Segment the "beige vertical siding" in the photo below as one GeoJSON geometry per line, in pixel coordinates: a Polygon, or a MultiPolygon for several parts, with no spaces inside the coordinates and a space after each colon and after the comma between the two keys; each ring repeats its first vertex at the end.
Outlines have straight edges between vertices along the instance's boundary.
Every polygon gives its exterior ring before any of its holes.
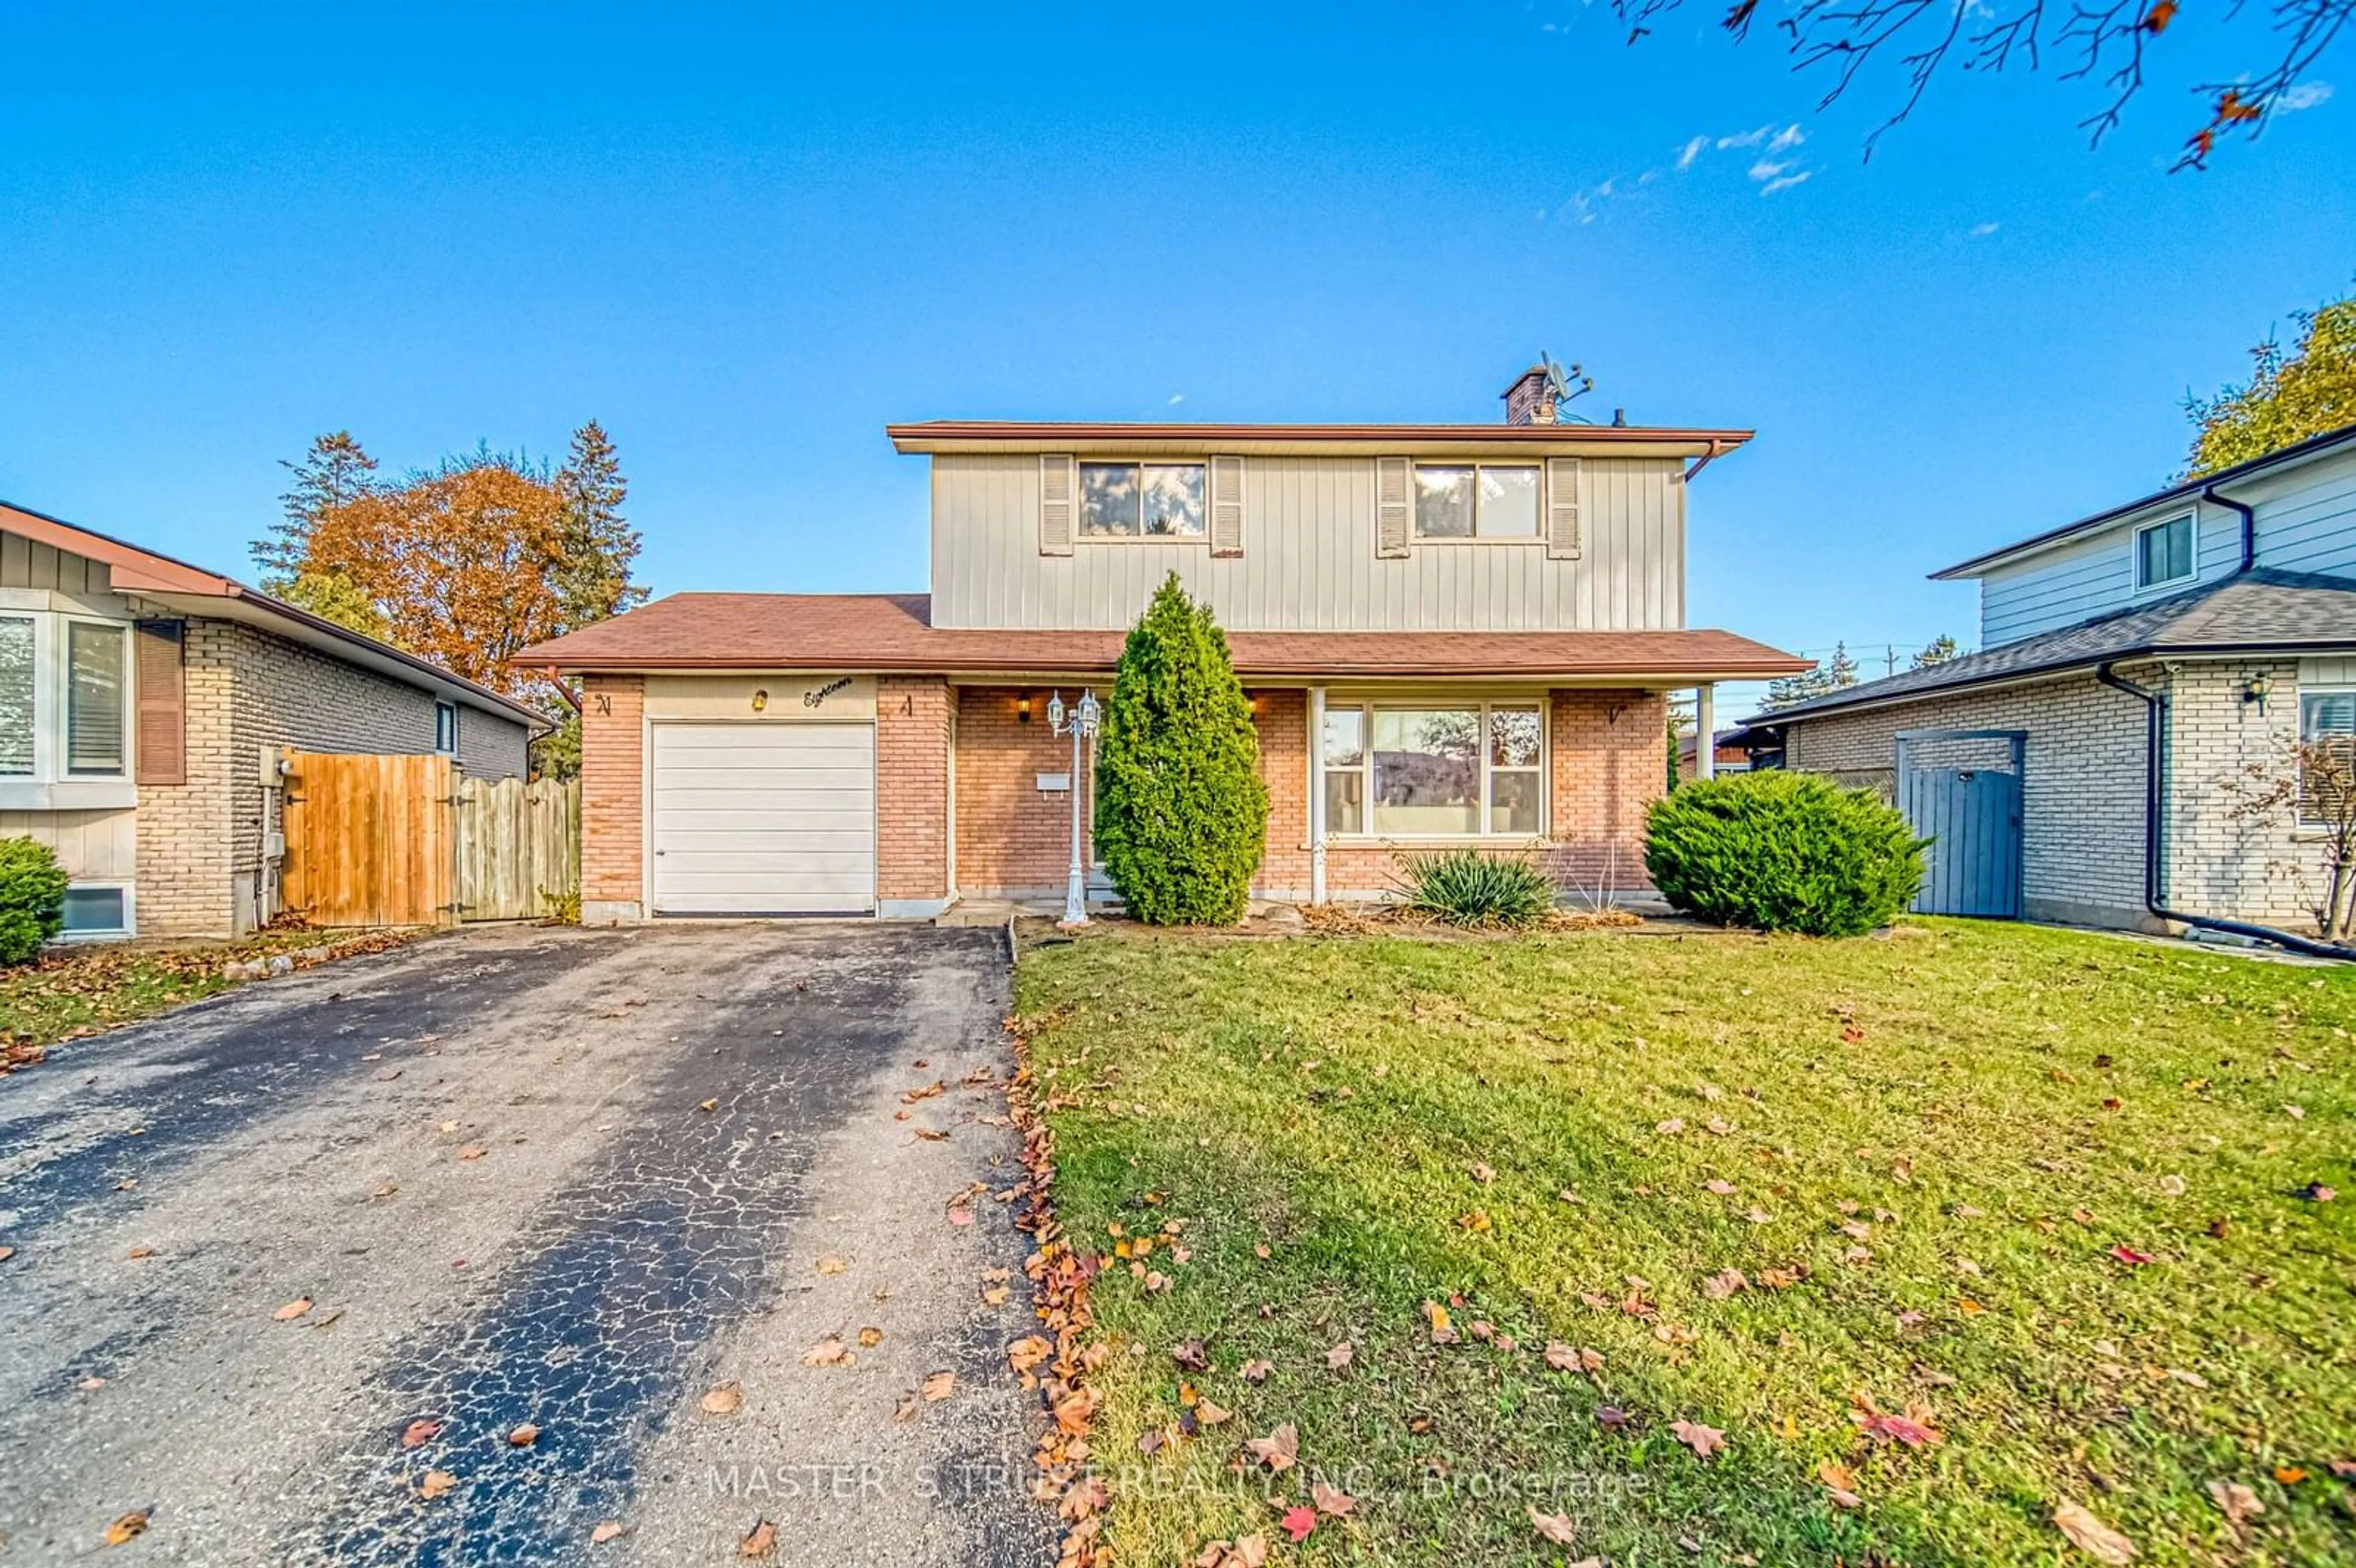
{"type": "Polygon", "coordinates": [[[29,837],[53,849],[69,876],[76,880],[128,881],[134,878],[136,859],[135,813],[131,809],[0,812],[0,837],[29,837]]]}
{"type": "Polygon", "coordinates": [[[1256,457],[1246,460],[1245,552],[1240,559],[1213,560],[1207,543],[1076,541],[1067,557],[1038,553],[1038,458],[1026,455],[942,455],[933,460],[932,613],[937,625],[1118,629],[1131,624],[1163,576],[1173,570],[1193,593],[1209,600],[1223,624],[1232,630],[1471,630],[1680,628],[1684,623],[1684,488],[1677,459],[1588,459],[1581,464],[1586,552],[1580,560],[1548,560],[1543,542],[1417,544],[1406,560],[1376,558],[1374,458],[1256,457]]]}
{"type": "Polygon", "coordinates": [[[0,533],[0,587],[55,591],[83,597],[111,592],[110,572],[105,565],[11,533],[0,533]]]}

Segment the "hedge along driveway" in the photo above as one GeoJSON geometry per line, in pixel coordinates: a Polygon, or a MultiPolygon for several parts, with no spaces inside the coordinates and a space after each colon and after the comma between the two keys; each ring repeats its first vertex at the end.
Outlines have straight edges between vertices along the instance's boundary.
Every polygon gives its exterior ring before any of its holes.
{"type": "Polygon", "coordinates": [[[1736,936],[1244,940],[1115,935],[1031,952],[1018,971],[1017,1005],[1058,1142],[1058,1208],[1079,1244],[1178,1234],[1098,1282],[1094,1307],[1108,1339],[1096,1450],[1114,1486],[1110,1541],[1125,1561],[1190,1561],[1210,1542],[1258,1532],[1301,1563],[1764,1562],[2049,1563],[2083,1558],[2053,1520],[2066,1502],[2138,1544],[2145,1561],[2346,1562],[2356,1550],[2343,1467],[2356,1460],[2356,1224],[2308,1184],[2356,1189],[2348,1152],[2356,975],[2025,927],[1929,923],[1896,938],[1833,943],[1736,936]],[[1291,1547],[1278,1526],[1320,1477],[1355,1499],[1291,1547]],[[1278,1476],[1239,1446],[1292,1424],[1301,1463],[1278,1476]],[[1195,1435],[1178,1427],[1189,1392],[1233,1413],[1195,1435]],[[1595,1353],[1594,1371],[1549,1369],[1548,1343],[1595,1353]],[[1540,1538],[1531,1509],[1569,1525],[1569,1549],[1540,1538]],[[1426,1304],[1445,1306],[1456,1343],[1436,1344],[1426,1304]]]}

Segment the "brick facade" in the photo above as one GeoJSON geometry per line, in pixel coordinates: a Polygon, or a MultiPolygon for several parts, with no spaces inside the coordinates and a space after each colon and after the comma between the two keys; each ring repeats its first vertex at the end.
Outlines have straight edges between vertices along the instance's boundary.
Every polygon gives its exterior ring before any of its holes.
{"type": "MultiPolygon", "coordinates": [[[[2083,673],[2051,680],[1976,690],[1793,722],[1787,735],[1787,764],[1892,795],[1898,730],[2008,729],[2026,731],[2023,786],[2023,913],[2029,918],[2134,929],[2156,927],[2144,904],[2146,715],[2144,704],[2083,673]]],[[[2297,661],[2253,660],[2122,666],[2122,677],[2168,698],[2163,770],[2163,902],[2188,912],[2306,929],[2310,918],[2307,897],[2321,886],[2321,848],[2278,813],[2271,817],[2235,808],[2250,786],[2249,768],[2282,770],[2297,736],[2297,661]],[[2264,672],[2274,687],[2265,712],[2242,698],[2250,679],[2264,672]]]]}
{"type": "Polygon", "coordinates": [[[939,912],[951,897],[948,812],[955,701],[946,678],[936,677],[884,677],[878,682],[876,753],[878,787],[877,889],[880,913],[921,915],[939,912]]]}
{"type": "MultiPolygon", "coordinates": [[[[1071,795],[1065,792],[1043,792],[1036,787],[1039,775],[1072,773],[1072,741],[1054,734],[1045,718],[1046,691],[1032,691],[1033,718],[1023,723],[1016,704],[1025,693],[1012,688],[958,688],[956,738],[956,879],[960,892],[1026,897],[1060,896],[1067,880],[1070,850],[1071,795]]],[[[1091,787],[1084,757],[1082,776],[1075,782],[1085,791],[1091,787]]]]}
{"type": "MultiPolygon", "coordinates": [[[[137,816],[137,925],[142,935],[220,935],[251,928],[270,896],[263,854],[267,800],[260,772],[260,749],[267,744],[317,752],[427,752],[434,748],[436,700],[432,694],[243,624],[195,618],[185,624],[186,784],[140,786],[137,816]]],[[[468,773],[491,778],[522,773],[528,734],[519,722],[467,707],[461,713],[458,763],[468,773]]]]}
{"type": "Polygon", "coordinates": [[[644,914],[642,874],[645,834],[644,677],[637,675],[590,675],[584,680],[582,748],[583,918],[585,924],[637,921],[644,914]]]}

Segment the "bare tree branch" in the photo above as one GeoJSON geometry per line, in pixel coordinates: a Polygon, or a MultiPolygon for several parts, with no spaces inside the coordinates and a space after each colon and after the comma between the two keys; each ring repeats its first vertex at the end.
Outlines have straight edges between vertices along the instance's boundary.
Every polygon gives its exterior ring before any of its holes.
{"type": "MultiPolygon", "coordinates": [[[[2167,33],[2180,10],[2180,0],[2072,0],[2066,16],[2049,6],[2049,0],[1795,0],[1778,23],[1794,71],[1817,71],[1830,79],[1818,101],[1820,112],[1844,97],[1878,59],[1890,59],[1903,84],[1897,106],[1865,140],[1868,158],[1882,135],[1907,120],[1939,77],[1951,69],[1997,73],[2017,64],[2039,71],[2049,48],[2067,62],[2059,80],[2096,81],[2107,95],[2102,107],[2080,123],[2094,145],[2122,123],[2126,109],[2146,86],[2147,52],[2167,33]]],[[[2254,136],[2339,37],[2356,28],[2356,0],[2268,0],[2280,51],[2266,69],[2230,81],[2206,81],[2191,90],[2209,106],[2210,120],[2190,138],[2175,167],[2204,167],[2220,137],[2235,131],[2254,136]]],[[[1685,0],[1612,0],[1633,45],[1685,0]]],[[[1759,0],[1734,0],[1719,25],[1739,43],[1748,37],[1759,0]]],[[[2246,0],[2229,0],[2224,16],[2236,17],[2246,0]]]]}

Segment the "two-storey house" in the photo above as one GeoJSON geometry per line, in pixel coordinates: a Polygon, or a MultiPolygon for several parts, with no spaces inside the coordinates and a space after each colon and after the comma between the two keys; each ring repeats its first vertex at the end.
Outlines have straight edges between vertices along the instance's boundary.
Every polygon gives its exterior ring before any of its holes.
{"type": "Polygon", "coordinates": [[[584,919],[836,913],[930,916],[963,897],[1040,899],[1064,886],[1075,792],[1092,787],[1046,709],[1108,682],[1127,632],[1169,572],[1214,609],[1252,702],[1272,810],[1257,891],[1290,901],[1379,895],[1392,886],[1398,848],[1467,844],[1533,851],[1588,887],[1641,887],[1643,811],[1665,786],[1665,693],[1697,688],[1707,724],[1711,683],[1793,672],[1804,663],[1732,634],[1686,627],[1686,499],[1692,480],[1751,432],[1556,423],[1537,370],[1508,389],[1505,422],[1477,425],[1271,425],[933,422],[890,427],[895,448],[931,463],[931,593],[879,597],[681,592],[519,656],[584,679],[584,919]]]}
{"type": "Polygon", "coordinates": [[[2356,746],[2356,426],[1997,548],[1933,575],[1981,584],[1980,651],[1960,659],[1859,685],[1751,721],[1753,748],[1781,743],[1783,763],[1880,789],[1899,801],[1921,831],[1941,834],[1921,908],[2160,930],[2189,915],[2312,931],[2327,877],[2321,816],[2329,810],[2299,769],[2303,745],[2356,746]]]}

